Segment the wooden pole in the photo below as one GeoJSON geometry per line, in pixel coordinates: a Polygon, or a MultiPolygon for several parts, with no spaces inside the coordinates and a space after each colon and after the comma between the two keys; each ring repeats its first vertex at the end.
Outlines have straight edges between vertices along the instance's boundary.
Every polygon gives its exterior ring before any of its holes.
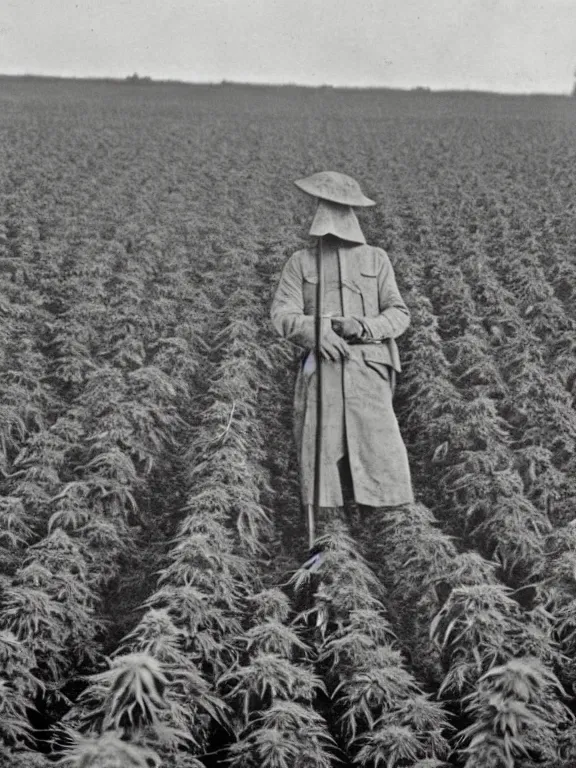
{"type": "Polygon", "coordinates": [[[315,519],[319,519],[320,504],[322,456],[323,410],[323,371],[321,349],[324,283],[323,272],[323,240],[321,236],[318,241],[317,254],[317,278],[315,316],[315,350],[317,383],[315,453],[313,500],[313,506],[309,508],[309,540],[310,548],[314,547],[315,537],[315,519]]]}

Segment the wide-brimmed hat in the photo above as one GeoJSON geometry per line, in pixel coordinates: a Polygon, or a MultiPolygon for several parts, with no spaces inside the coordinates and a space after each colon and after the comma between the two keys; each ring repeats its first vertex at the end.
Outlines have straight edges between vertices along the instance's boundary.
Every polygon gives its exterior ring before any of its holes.
{"type": "Polygon", "coordinates": [[[305,178],[294,181],[295,185],[305,192],[315,197],[344,205],[359,207],[367,207],[377,204],[363,194],[357,181],[345,174],[333,171],[322,171],[305,178]]]}

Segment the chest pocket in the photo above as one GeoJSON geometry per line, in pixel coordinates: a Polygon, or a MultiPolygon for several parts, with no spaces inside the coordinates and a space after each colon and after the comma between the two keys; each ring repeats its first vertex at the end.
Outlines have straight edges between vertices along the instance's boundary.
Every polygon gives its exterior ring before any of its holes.
{"type": "Polygon", "coordinates": [[[378,272],[376,267],[368,266],[360,267],[358,278],[358,284],[361,290],[364,313],[365,316],[376,316],[380,313],[379,301],[378,278],[378,272]]]}
{"type": "MultiPolygon", "coordinates": [[[[341,292],[347,289],[351,290],[356,296],[360,296],[360,290],[355,284],[347,281],[341,286],[339,281],[332,279],[325,279],[324,290],[324,312],[329,311],[333,314],[339,314],[341,305],[341,292]]],[[[313,272],[304,272],[302,285],[304,314],[314,314],[316,303],[316,299],[318,280],[317,274],[313,272]]]]}
{"type": "MultiPolygon", "coordinates": [[[[360,267],[355,279],[345,280],[342,287],[344,291],[348,290],[351,303],[355,304],[361,299],[362,309],[354,307],[350,314],[357,314],[361,311],[364,316],[376,316],[380,313],[378,285],[378,273],[376,268],[371,266],[360,267]]],[[[302,285],[304,314],[314,314],[316,302],[316,295],[318,280],[317,273],[307,270],[303,275],[303,281],[302,285]]],[[[325,301],[331,289],[338,291],[339,285],[330,283],[325,288],[325,301]]]]}

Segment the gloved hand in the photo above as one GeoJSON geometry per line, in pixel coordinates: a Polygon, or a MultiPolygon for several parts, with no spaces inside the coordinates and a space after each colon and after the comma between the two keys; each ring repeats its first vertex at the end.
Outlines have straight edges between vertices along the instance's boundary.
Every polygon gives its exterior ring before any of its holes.
{"type": "Polygon", "coordinates": [[[359,338],[362,336],[364,329],[361,323],[357,319],[353,318],[337,317],[339,318],[332,318],[331,321],[332,328],[336,334],[347,340],[354,340],[359,338]]]}
{"type": "Polygon", "coordinates": [[[321,340],[321,344],[320,351],[323,359],[328,359],[334,361],[338,361],[342,359],[346,359],[350,357],[350,351],[346,342],[330,328],[325,332],[321,340]]]}

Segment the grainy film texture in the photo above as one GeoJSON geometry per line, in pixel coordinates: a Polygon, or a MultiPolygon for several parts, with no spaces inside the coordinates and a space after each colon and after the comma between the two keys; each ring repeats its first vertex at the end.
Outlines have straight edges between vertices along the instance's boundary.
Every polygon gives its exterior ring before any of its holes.
{"type": "Polygon", "coordinates": [[[71,768],[195,768],[227,764],[235,768],[322,768],[351,764],[368,768],[531,768],[576,766],[576,726],[573,722],[576,638],[576,216],[576,99],[474,94],[60,81],[0,79],[0,764],[9,768],[46,768],[56,761],[71,768]],[[328,543],[320,570],[300,569],[308,547],[292,435],[292,398],[298,353],[276,336],[268,314],[282,265],[306,240],[312,204],[295,190],[291,181],[323,168],[355,176],[377,205],[358,214],[368,241],[387,250],[413,321],[399,342],[403,367],[393,400],[410,460],[416,503],[377,518],[331,514],[322,523],[328,543]]]}

